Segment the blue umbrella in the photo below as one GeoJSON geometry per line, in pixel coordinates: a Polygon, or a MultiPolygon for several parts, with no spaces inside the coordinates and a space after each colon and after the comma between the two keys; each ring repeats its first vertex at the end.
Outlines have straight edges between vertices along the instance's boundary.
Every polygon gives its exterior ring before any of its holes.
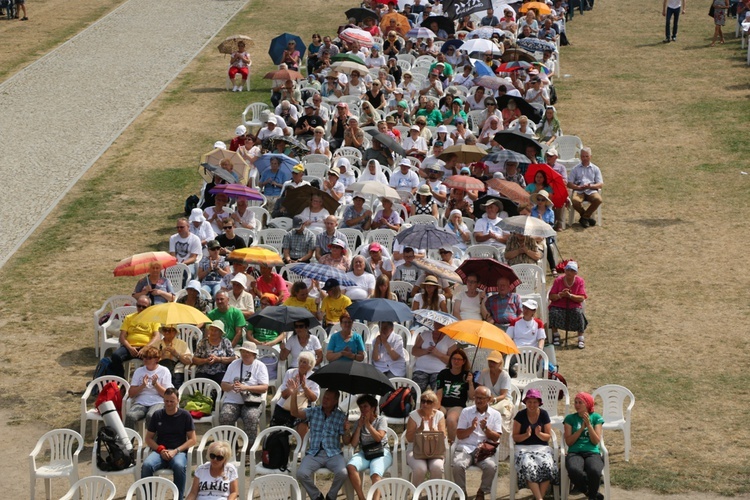
{"type": "Polygon", "coordinates": [[[436,227],[432,224],[417,224],[402,231],[396,236],[396,240],[405,247],[429,249],[436,249],[445,246],[449,246],[456,245],[461,243],[455,234],[444,229],[436,227]]]}
{"type": "Polygon", "coordinates": [[[283,172],[286,177],[291,178],[292,171],[291,168],[300,163],[299,161],[283,154],[267,153],[258,158],[255,163],[258,173],[258,179],[262,173],[270,167],[270,162],[271,158],[279,158],[281,162],[280,171],[283,172]]]}
{"type": "Polygon", "coordinates": [[[452,46],[456,48],[456,49],[460,48],[463,44],[464,43],[462,40],[456,39],[452,39],[444,42],[444,43],[440,49],[442,53],[447,54],[448,48],[452,46]]]}
{"type": "Polygon", "coordinates": [[[356,286],[356,283],[350,279],[346,277],[345,273],[331,266],[315,263],[301,263],[303,264],[298,264],[291,268],[291,271],[299,275],[319,281],[324,282],[328,279],[333,278],[337,280],[341,286],[356,286]]]}
{"type": "Polygon", "coordinates": [[[548,50],[555,51],[556,47],[553,43],[547,42],[537,38],[529,37],[517,41],[518,46],[530,51],[535,52],[543,52],[544,50],[548,50]]]}
{"type": "Polygon", "coordinates": [[[478,60],[473,61],[475,71],[478,76],[494,76],[495,74],[492,69],[492,68],[482,61],[478,60]]]}
{"type": "Polygon", "coordinates": [[[276,65],[283,63],[283,54],[287,47],[287,44],[291,41],[296,42],[296,48],[300,53],[300,61],[305,54],[306,48],[303,41],[299,36],[287,33],[283,33],[272,40],[269,49],[268,54],[276,65]]]}
{"type": "Polygon", "coordinates": [[[414,320],[429,328],[435,329],[436,324],[446,326],[458,321],[457,318],[449,314],[437,311],[426,309],[419,309],[413,312],[414,316],[414,320]]]}
{"type": "Polygon", "coordinates": [[[346,308],[353,319],[365,321],[383,321],[404,322],[412,320],[412,313],[408,306],[401,302],[380,298],[375,298],[358,301],[346,308]]]}

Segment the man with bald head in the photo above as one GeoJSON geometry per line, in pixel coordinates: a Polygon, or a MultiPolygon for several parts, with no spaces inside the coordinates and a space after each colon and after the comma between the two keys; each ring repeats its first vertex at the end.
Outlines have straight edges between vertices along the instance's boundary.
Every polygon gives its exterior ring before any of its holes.
{"type": "Polygon", "coordinates": [[[343,241],[347,241],[346,237],[344,234],[337,230],[338,222],[337,218],[333,215],[330,215],[324,219],[325,230],[316,236],[315,251],[315,258],[319,261],[322,256],[330,253],[329,245],[333,242],[334,239],[339,239],[343,241]]]}

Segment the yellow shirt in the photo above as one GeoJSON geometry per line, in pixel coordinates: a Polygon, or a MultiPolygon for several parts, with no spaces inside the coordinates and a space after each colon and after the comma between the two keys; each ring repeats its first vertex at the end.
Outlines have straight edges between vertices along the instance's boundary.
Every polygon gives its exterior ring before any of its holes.
{"type": "Polygon", "coordinates": [[[328,323],[339,323],[340,317],[348,306],[352,304],[352,302],[350,298],[342,294],[339,298],[335,299],[330,296],[331,295],[325,297],[322,302],[321,309],[323,311],[325,318],[328,323]]]}
{"type": "Polygon", "coordinates": [[[285,300],[283,304],[286,306],[306,308],[309,311],[314,315],[316,314],[318,309],[317,305],[315,301],[312,297],[308,297],[304,303],[292,296],[291,296],[285,300]]]}
{"type": "Polygon", "coordinates": [[[133,313],[126,316],[121,326],[120,330],[126,332],[126,338],[132,347],[141,347],[147,345],[152,339],[154,334],[159,331],[160,325],[159,323],[137,323],[132,320],[139,313],[133,313]]]}

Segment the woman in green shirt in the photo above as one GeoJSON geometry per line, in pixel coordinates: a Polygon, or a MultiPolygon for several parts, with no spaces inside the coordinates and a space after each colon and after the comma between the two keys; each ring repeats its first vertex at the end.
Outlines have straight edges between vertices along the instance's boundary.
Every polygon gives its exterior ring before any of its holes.
{"type": "Polygon", "coordinates": [[[581,392],[575,396],[574,405],[576,412],[566,416],[564,420],[564,437],[568,450],[566,458],[566,468],[571,481],[576,489],[586,493],[589,500],[603,499],[603,495],[598,492],[604,464],[599,448],[604,420],[600,414],[594,412],[594,399],[589,393],[581,392]]]}

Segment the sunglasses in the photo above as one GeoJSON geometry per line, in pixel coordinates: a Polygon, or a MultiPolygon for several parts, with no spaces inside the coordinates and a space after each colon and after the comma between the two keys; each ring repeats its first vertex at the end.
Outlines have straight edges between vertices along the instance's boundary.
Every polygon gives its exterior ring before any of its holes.
{"type": "Polygon", "coordinates": [[[233,226],[224,226],[223,228],[224,230],[233,229],[233,226]]]}
{"type": "Polygon", "coordinates": [[[295,324],[294,327],[296,329],[306,328],[306,325],[302,324],[295,324]]]}
{"type": "Polygon", "coordinates": [[[435,402],[429,399],[422,399],[420,400],[421,404],[432,404],[435,402]]]}
{"type": "Polygon", "coordinates": [[[140,305],[136,305],[136,308],[139,309],[144,309],[148,307],[149,306],[140,305]]]}
{"type": "Polygon", "coordinates": [[[213,453],[210,453],[209,455],[210,459],[219,461],[223,461],[225,457],[222,455],[217,455],[213,453]]]}

